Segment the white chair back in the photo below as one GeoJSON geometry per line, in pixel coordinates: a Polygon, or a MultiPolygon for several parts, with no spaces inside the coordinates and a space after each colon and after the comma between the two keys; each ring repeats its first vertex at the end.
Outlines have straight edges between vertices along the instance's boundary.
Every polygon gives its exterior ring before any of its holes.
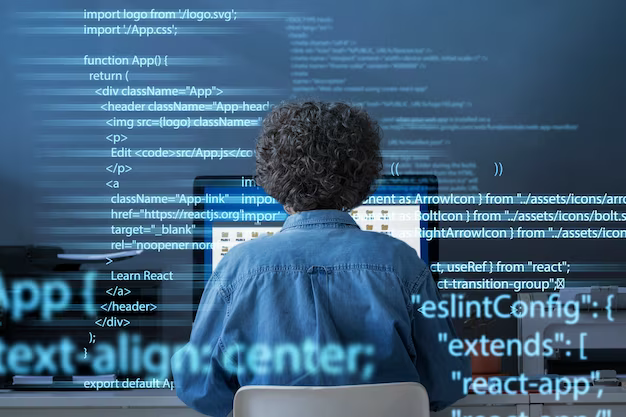
{"type": "Polygon", "coordinates": [[[430,417],[428,395],[425,389],[420,383],[399,383],[320,387],[252,386],[245,386],[238,390],[235,395],[233,411],[233,417],[430,417]]]}

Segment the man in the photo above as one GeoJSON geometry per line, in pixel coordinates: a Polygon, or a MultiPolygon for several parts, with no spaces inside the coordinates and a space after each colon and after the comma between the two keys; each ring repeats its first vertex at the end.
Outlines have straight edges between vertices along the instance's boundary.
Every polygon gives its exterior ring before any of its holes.
{"type": "Polygon", "coordinates": [[[410,246],[388,235],[361,230],[349,214],[350,210],[360,205],[374,190],[374,185],[382,170],[382,158],[380,152],[381,130],[365,111],[345,104],[306,101],[284,103],[274,108],[265,119],[256,147],[256,182],[290,214],[279,233],[238,244],[223,257],[205,289],[188,344],[173,356],[172,365],[178,397],[197,411],[216,417],[226,416],[230,412],[235,391],[243,385],[341,385],[414,381],[424,385],[429,395],[431,411],[441,410],[464,396],[460,381],[451,381],[451,371],[460,371],[464,377],[470,374],[469,358],[452,357],[438,338],[438,333],[456,334],[449,319],[426,319],[412,303],[412,295],[419,295],[421,300],[439,300],[437,289],[429,269],[410,246]]]}

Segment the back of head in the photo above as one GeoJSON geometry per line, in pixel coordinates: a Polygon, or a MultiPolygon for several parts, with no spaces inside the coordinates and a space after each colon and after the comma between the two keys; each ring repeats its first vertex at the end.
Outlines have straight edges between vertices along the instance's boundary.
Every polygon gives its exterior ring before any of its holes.
{"type": "Polygon", "coordinates": [[[256,182],[272,197],[294,212],[321,209],[349,210],[360,205],[375,189],[375,182],[382,170],[382,157],[380,151],[382,132],[376,121],[371,118],[365,110],[339,102],[300,101],[296,102],[284,102],[274,108],[264,119],[256,147],[256,182]]]}

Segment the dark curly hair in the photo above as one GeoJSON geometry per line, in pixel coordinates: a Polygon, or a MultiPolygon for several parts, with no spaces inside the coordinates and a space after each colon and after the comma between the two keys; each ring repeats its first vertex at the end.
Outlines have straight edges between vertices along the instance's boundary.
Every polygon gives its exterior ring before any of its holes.
{"type": "Polygon", "coordinates": [[[296,212],[319,209],[335,209],[346,211],[358,206],[375,190],[375,181],[379,178],[383,165],[380,147],[382,132],[377,122],[370,117],[365,110],[340,102],[324,102],[310,100],[297,102],[284,102],[274,107],[264,120],[256,146],[256,183],[284,206],[296,212]]]}

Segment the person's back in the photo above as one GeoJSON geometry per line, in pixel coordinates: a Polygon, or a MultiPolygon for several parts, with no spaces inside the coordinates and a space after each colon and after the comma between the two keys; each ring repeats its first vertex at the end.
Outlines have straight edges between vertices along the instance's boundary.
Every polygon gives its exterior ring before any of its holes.
{"type": "Polygon", "coordinates": [[[189,344],[173,357],[172,366],[179,397],[196,410],[216,417],[225,416],[231,410],[234,392],[243,385],[344,385],[412,381],[423,383],[428,392],[432,410],[439,410],[463,397],[460,381],[451,381],[451,371],[460,371],[465,377],[470,372],[468,358],[453,358],[438,340],[438,333],[448,333],[450,338],[456,336],[449,320],[424,318],[412,302],[414,295],[423,300],[438,300],[438,293],[429,269],[409,245],[388,235],[361,230],[347,211],[362,202],[371,190],[372,182],[380,172],[379,137],[375,125],[365,114],[342,104],[325,107],[316,102],[277,108],[267,120],[257,151],[257,180],[291,212],[280,232],[237,245],[222,258],[205,289],[189,344]],[[301,132],[303,123],[319,133],[321,125],[328,130],[307,147],[296,143],[280,129],[291,121],[301,132]],[[278,177],[286,170],[293,173],[289,178],[278,177]],[[272,143],[271,139],[286,140],[285,144],[272,143]]]}

